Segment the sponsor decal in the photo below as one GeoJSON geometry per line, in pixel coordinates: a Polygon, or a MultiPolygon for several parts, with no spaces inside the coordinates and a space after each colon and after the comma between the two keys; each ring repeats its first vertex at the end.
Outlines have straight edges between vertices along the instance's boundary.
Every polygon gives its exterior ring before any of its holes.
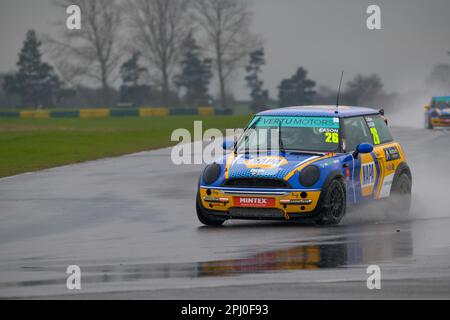
{"type": "Polygon", "coordinates": [[[394,147],[389,147],[384,149],[386,160],[387,161],[392,161],[400,159],[400,154],[398,149],[395,145],[394,147]]]}
{"type": "Polygon", "coordinates": [[[325,168],[331,165],[338,164],[339,162],[339,160],[331,160],[327,161],[321,164],[320,165],[321,168],[325,168]]]}
{"type": "Polygon", "coordinates": [[[239,207],[253,207],[253,208],[257,207],[262,208],[271,207],[275,207],[275,199],[273,198],[269,198],[249,197],[234,197],[234,206],[239,207]]]}
{"type": "Polygon", "coordinates": [[[284,117],[264,116],[255,118],[252,124],[256,123],[256,127],[277,127],[281,125],[283,127],[292,127],[315,128],[332,128],[339,129],[340,125],[338,118],[326,117],[292,117],[294,116],[284,117]]]}
{"type": "Polygon", "coordinates": [[[250,174],[253,176],[266,176],[264,177],[271,176],[275,176],[279,173],[281,169],[279,168],[275,168],[277,169],[252,169],[250,170],[250,174]]]}
{"type": "Polygon", "coordinates": [[[339,130],[334,128],[320,128],[317,130],[321,133],[339,133],[339,130]]]}
{"type": "Polygon", "coordinates": [[[243,163],[248,167],[246,168],[255,169],[274,169],[288,164],[289,163],[285,158],[276,156],[269,156],[265,157],[259,157],[248,160],[243,163]]]}
{"type": "Polygon", "coordinates": [[[386,166],[386,170],[389,171],[394,171],[395,169],[395,165],[393,164],[387,164],[386,166]]]}
{"type": "Polygon", "coordinates": [[[361,181],[362,187],[366,187],[373,186],[375,183],[375,163],[373,162],[369,163],[367,163],[362,165],[362,183],[361,181]]]}

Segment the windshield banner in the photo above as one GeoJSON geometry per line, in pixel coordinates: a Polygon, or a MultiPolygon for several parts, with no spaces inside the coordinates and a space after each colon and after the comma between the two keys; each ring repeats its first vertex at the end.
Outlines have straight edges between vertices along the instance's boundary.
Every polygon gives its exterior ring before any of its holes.
{"type": "Polygon", "coordinates": [[[276,127],[280,126],[280,122],[282,127],[292,127],[315,128],[322,128],[339,129],[340,125],[339,118],[327,117],[296,117],[288,116],[290,117],[265,116],[260,117],[256,117],[252,122],[251,127],[262,128],[269,128],[276,127]]]}

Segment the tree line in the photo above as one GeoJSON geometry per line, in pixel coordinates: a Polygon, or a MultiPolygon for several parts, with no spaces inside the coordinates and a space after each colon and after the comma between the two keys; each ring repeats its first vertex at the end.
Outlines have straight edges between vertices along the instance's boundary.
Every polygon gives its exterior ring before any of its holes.
{"type": "MultiPolygon", "coordinates": [[[[83,13],[81,30],[69,30],[62,27],[57,35],[38,37],[34,29],[28,32],[17,61],[17,71],[1,76],[0,104],[12,103],[22,107],[40,107],[94,105],[109,107],[119,104],[136,106],[155,105],[172,107],[181,106],[202,106],[212,104],[224,109],[229,108],[233,101],[231,85],[238,71],[243,71],[251,99],[251,108],[255,111],[271,107],[319,103],[330,104],[335,103],[337,94],[335,90],[320,86],[308,76],[306,68],[299,66],[293,74],[280,82],[276,99],[271,98],[269,91],[265,88],[262,74],[266,60],[264,47],[260,37],[250,31],[252,16],[250,2],[243,0],[52,0],[63,11],[70,5],[78,5],[83,13]],[[210,95],[212,81],[217,82],[218,92],[217,96],[210,95]],[[47,60],[41,56],[44,46],[47,60]],[[52,64],[42,61],[49,60],[52,64]]],[[[348,82],[342,93],[342,103],[351,105],[370,104],[381,98],[386,99],[390,96],[384,91],[381,77],[375,75],[358,75],[348,82]]],[[[436,68],[431,79],[446,78],[445,65],[436,68]]]]}

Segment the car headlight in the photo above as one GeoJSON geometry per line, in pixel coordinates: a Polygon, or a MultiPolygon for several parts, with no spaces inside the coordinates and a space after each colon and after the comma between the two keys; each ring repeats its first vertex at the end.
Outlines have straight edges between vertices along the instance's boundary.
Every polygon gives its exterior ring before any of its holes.
{"type": "Polygon", "coordinates": [[[320,177],[320,169],[316,166],[311,165],[302,170],[300,174],[299,179],[300,184],[304,186],[305,187],[310,187],[317,183],[320,177]]]}
{"type": "Polygon", "coordinates": [[[218,164],[214,163],[207,166],[204,171],[202,176],[203,180],[207,185],[211,185],[212,184],[219,178],[221,171],[221,166],[218,164]]]}
{"type": "Polygon", "coordinates": [[[432,118],[437,117],[439,116],[439,113],[435,110],[434,109],[431,113],[431,117],[434,117],[432,118]]]}

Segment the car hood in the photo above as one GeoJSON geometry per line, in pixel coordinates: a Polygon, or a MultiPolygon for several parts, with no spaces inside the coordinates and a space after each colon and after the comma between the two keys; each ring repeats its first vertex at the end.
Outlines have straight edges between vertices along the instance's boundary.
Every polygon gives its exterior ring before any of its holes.
{"type": "Polygon", "coordinates": [[[438,115],[441,116],[445,116],[450,115],[450,108],[445,108],[447,109],[435,109],[438,115]]]}
{"type": "Polygon", "coordinates": [[[283,179],[300,166],[312,160],[318,159],[322,156],[315,155],[292,153],[281,154],[251,155],[237,155],[235,158],[232,154],[227,162],[228,172],[228,179],[245,178],[260,178],[283,179]]]}

